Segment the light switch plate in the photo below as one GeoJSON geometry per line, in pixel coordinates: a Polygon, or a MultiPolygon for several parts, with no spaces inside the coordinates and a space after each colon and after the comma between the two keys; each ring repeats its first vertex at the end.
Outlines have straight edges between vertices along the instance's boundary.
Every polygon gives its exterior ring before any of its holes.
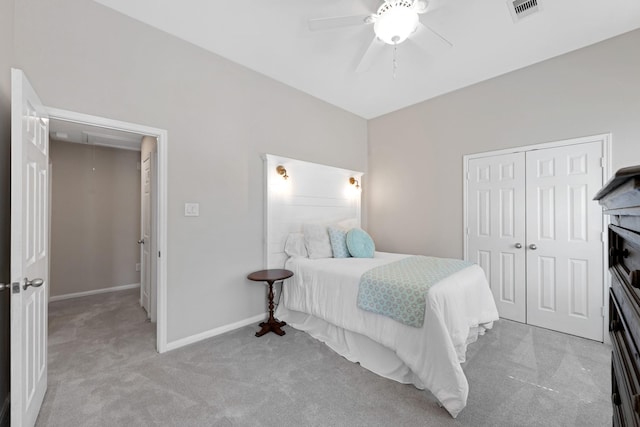
{"type": "Polygon", "coordinates": [[[199,216],[199,203],[185,203],[184,214],[186,216],[199,216]]]}

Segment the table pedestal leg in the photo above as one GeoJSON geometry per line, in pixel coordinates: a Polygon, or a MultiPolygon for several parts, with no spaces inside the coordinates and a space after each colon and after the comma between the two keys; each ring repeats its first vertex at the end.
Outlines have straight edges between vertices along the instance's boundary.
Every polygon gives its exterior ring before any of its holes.
{"type": "Polygon", "coordinates": [[[269,332],[273,332],[280,336],[285,335],[285,331],[282,330],[281,327],[285,326],[286,322],[282,321],[278,321],[274,316],[274,306],[273,281],[268,281],[269,287],[269,292],[268,296],[269,306],[268,304],[269,312],[269,317],[267,321],[259,324],[261,330],[255,334],[256,337],[260,337],[269,332]]]}

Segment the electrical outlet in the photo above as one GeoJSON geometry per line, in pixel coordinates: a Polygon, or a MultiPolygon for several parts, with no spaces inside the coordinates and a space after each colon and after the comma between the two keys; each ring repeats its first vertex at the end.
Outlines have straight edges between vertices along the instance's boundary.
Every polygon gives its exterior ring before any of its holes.
{"type": "Polygon", "coordinates": [[[184,208],[184,215],[187,216],[192,216],[196,217],[199,216],[199,203],[185,203],[184,208]]]}
{"type": "Polygon", "coordinates": [[[137,272],[141,271],[141,265],[140,263],[136,263],[135,267],[135,271],[137,272]]]}

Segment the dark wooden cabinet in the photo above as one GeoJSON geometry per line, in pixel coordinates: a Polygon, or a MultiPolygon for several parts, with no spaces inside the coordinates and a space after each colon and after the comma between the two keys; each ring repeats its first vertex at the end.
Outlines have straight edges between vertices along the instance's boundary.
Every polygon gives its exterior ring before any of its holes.
{"type": "Polygon", "coordinates": [[[611,275],[611,284],[609,306],[609,329],[612,345],[612,392],[613,426],[640,426],[640,166],[620,169],[595,197],[605,209],[604,213],[610,215],[611,221],[608,232],[609,256],[609,268],[611,275]]]}

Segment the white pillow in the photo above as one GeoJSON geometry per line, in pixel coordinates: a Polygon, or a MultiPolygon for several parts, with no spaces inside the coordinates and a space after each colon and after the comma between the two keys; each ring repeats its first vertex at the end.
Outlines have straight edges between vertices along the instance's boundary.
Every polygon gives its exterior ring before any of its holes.
{"type": "Polygon", "coordinates": [[[313,259],[322,258],[331,258],[333,255],[329,236],[326,225],[314,224],[304,224],[303,227],[304,239],[309,258],[313,259]]]}
{"type": "Polygon", "coordinates": [[[304,235],[301,233],[290,233],[287,238],[285,244],[284,250],[287,255],[291,257],[301,257],[308,258],[308,253],[305,244],[304,235]]]}

